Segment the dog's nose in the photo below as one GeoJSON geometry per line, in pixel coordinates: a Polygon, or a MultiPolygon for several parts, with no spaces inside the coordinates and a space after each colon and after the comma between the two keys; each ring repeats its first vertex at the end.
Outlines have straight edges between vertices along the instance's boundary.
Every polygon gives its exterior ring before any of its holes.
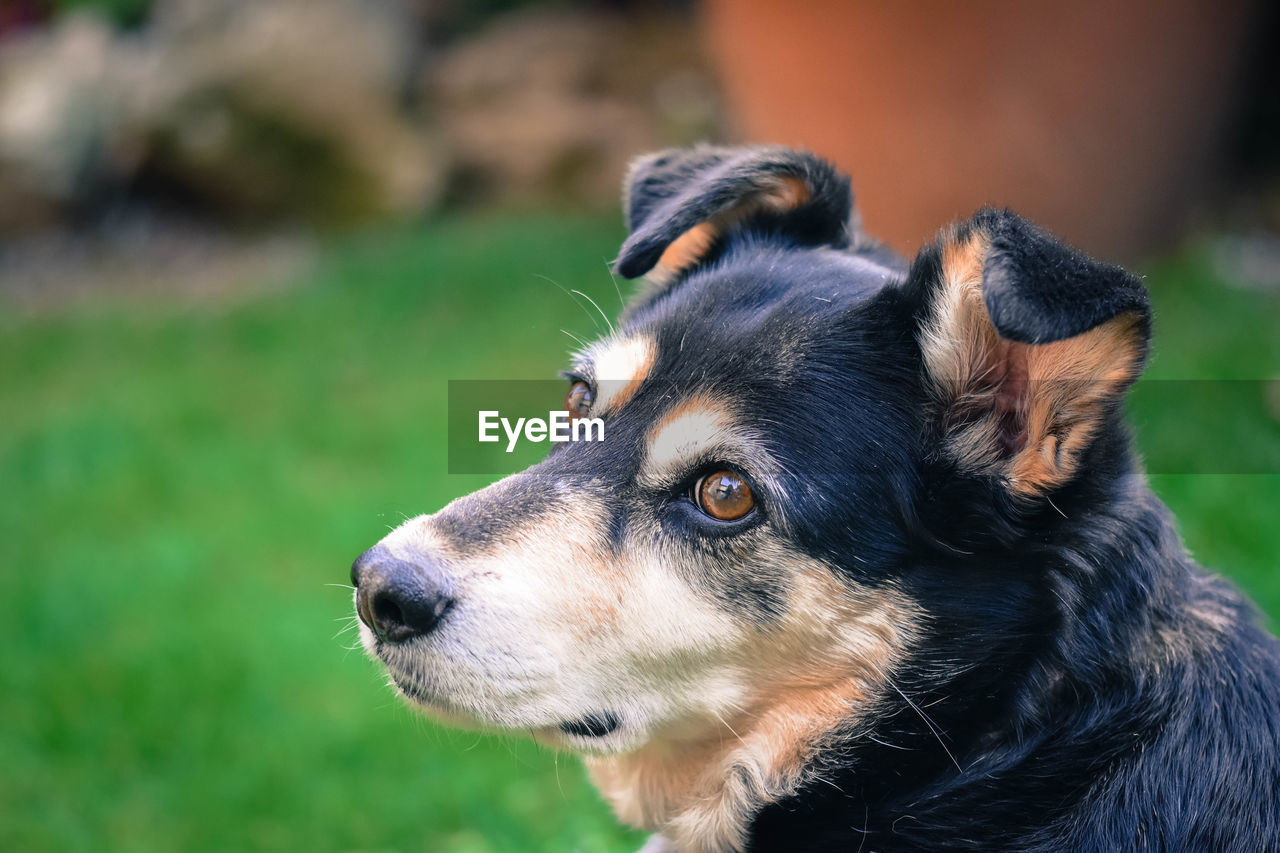
{"type": "Polygon", "coordinates": [[[448,593],[444,567],[441,561],[425,555],[411,561],[396,557],[384,547],[376,546],[361,555],[351,567],[351,580],[356,589],[357,611],[360,619],[384,641],[400,643],[417,636],[424,636],[436,629],[453,604],[453,599],[448,593]]]}

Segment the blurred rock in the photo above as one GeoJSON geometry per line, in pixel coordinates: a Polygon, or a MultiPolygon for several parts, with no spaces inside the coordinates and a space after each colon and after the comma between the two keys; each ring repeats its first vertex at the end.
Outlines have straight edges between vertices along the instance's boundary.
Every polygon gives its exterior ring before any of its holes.
{"type": "Polygon", "coordinates": [[[12,231],[42,225],[56,218],[64,208],[85,195],[110,171],[104,148],[122,96],[117,85],[112,33],[104,22],[89,16],[72,16],[50,31],[29,30],[0,43],[0,231],[12,231]]]}
{"type": "Polygon", "coordinates": [[[428,210],[448,192],[461,201],[616,204],[619,180],[630,158],[658,147],[717,137],[721,120],[719,101],[690,21],[671,12],[634,15],[528,9],[501,17],[435,56],[424,56],[439,0],[154,0],[146,25],[124,33],[85,13],[61,15],[46,29],[25,31],[0,41],[0,234],[102,218],[120,206],[157,205],[234,224],[345,226],[428,210]]]}
{"type": "Polygon", "coordinates": [[[0,231],[30,228],[129,190],[165,194],[225,218],[254,222],[299,221],[323,225],[342,225],[424,210],[439,198],[447,168],[439,142],[414,117],[405,97],[418,63],[413,19],[396,0],[157,0],[149,27],[128,35],[117,34],[99,20],[82,14],[63,17],[50,29],[0,41],[0,231]]]}
{"type": "Polygon", "coordinates": [[[216,205],[254,217],[289,217],[327,224],[344,224],[426,209],[438,198],[446,169],[442,149],[407,109],[405,95],[416,64],[414,28],[403,4],[384,0],[160,0],[151,27],[159,54],[148,103],[140,105],[149,138],[147,174],[171,181],[216,205]]]}
{"type": "Polygon", "coordinates": [[[551,199],[615,206],[622,175],[630,158],[663,145],[684,144],[716,136],[720,122],[719,100],[690,21],[681,17],[626,18],[599,13],[529,10],[502,17],[478,34],[463,41],[428,66],[426,88],[456,161],[455,190],[467,200],[536,201],[551,199]]]}

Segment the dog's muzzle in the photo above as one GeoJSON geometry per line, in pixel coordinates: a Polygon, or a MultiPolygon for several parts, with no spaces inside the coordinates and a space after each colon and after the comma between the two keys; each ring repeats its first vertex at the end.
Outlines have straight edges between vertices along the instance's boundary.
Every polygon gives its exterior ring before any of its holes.
{"type": "Polygon", "coordinates": [[[351,582],[356,588],[357,613],[362,622],[370,628],[381,641],[398,644],[430,634],[440,626],[454,603],[443,562],[424,554],[409,561],[393,555],[386,547],[378,545],[363,553],[352,565],[351,582]]]}

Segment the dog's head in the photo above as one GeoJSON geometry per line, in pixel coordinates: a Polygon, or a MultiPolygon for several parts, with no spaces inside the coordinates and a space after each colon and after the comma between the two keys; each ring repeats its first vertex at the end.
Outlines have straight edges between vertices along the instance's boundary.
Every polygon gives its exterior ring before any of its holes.
{"type": "MultiPolygon", "coordinates": [[[[949,658],[991,653],[960,626],[965,618],[1014,621],[1038,618],[1036,581],[1017,565],[1018,532],[1047,526],[1102,478],[1121,476],[1127,463],[1118,404],[1146,357],[1148,314],[1145,292],[1132,276],[1079,255],[1008,211],[987,210],[945,232],[908,267],[860,233],[847,180],[814,156],[780,149],[699,148],[642,159],[630,175],[626,206],[630,234],[615,265],[624,277],[649,276],[612,335],[586,348],[572,363],[566,408],[605,421],[606,441],[558,445],[544,461],[442,509],[406,522],[361,557],[352,570],[364,642],[409,699],[446,720],[519,731],[584,751],[610,755],[661,742],[676,749],[727,729],[741,736],[766,717],[783,729],[829,728],[870,713],[904,667],[943,632],[955,640],[949,658]],[[982,614],[963,615],[983,590],[982,614]]],[[[792,749],[784,736],[763,749],[792,749]]]]}

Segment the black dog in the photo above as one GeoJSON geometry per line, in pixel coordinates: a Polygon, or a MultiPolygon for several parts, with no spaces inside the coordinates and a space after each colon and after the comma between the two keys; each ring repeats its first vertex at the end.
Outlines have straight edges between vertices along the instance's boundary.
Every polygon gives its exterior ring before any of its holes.
{"type": "Polygon", "coordinates": [[[593,777],[623,820],[653,829],[652,851],[1129,850],[1226,851],[1280,849],[1280,649],[1235,590],[1193,564],[1135,460],[1120,406],[1145,361],[1151,325],[1147,294],[1133,275],[1084,257],[1007,210],[987,210],[946,231],[908,266],[859,231],[847,180],[818,158],[781,149],[701,148],[646,157],[633,169],[626,206],[631,233],[616,264],[620,274],[650,278],[613,335],[577,356],[566,406],[572,417],[600,417],[606,441],[561,445],[541,464],[398,528],[352,567],[364,641],[409,699],[449,721],[520,731],[586,753],[593,777]]]}

